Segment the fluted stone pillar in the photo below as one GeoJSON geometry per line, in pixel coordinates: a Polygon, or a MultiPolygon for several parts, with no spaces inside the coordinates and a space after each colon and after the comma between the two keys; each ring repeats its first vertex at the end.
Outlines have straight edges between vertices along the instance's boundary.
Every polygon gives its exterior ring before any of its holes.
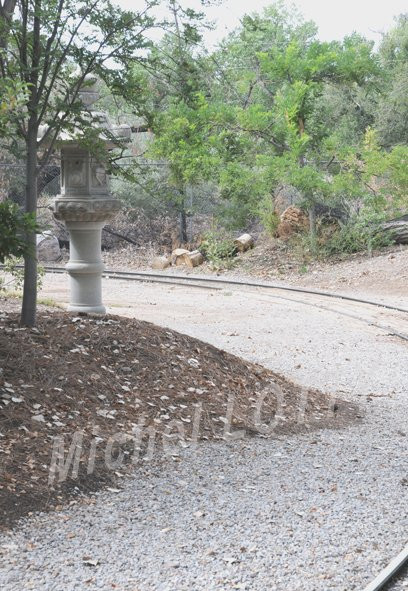
{"type": "Polygon", "coordinates": [[[101,233],[105,222],[69,222],[66,224],[70,237],[70,258],[66,268],[70,276],[70,288],[71,298],[68,311],[105,314],[106,310],[102,302],[102,275],[104,268],[101,255],[101,233]]]}

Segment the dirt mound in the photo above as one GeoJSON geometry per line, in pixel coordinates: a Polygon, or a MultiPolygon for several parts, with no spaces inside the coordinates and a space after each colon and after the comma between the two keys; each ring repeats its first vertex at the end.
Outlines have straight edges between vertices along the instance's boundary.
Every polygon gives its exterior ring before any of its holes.
{"type": "Polygon", "coordinates": [[[196,441],[232,439],[240,429],[242,436],[270,436],[287,434],[320,427],[340,427],[356,418],[357,408],[316,391],[305,391],[278,375],[190,337],[143,322],[115,317],[93,318],[52,311],[41,311],[35,330],[18,328],[17,316],[3,299],[0,324],[0,524],[7,525],[32,511],[53,508],[77,494],[115,483],[136,463],[166,455],[177,460],[182,448],[196,441]]]}

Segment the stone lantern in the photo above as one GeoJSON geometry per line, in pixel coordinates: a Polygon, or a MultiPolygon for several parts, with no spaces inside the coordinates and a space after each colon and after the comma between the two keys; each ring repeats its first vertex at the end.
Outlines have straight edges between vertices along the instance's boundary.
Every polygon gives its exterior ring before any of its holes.
{"type": "MultiPolygon", "coordinates": [[[[120,202],[109,193],[109,179],[104,165],[92,156],[88,150],[80,146],[78,140],[79,134],[62,132],[58,140],[61,151],[61,194],[54,199],[53,212],[56,219],[65,222],[70,238],[70,258],[66,268],[70,276],[70,303],[67,310],[77,312],[105,314],[105,308],[102,302],[102,275],[104,267],[101,255],[101,235],[103,226],[115,216],[120,208],[120,202]]],[[[99,98],[95,78],[88,76],[78,94],[84,106],[84,117],[90,117],[94,128],[100,131],[99,137],[108,151],[118,145],[116,140],[129,141],[131,136],[131,128],[127,124],[116,127],[111,125],[106,114],[92,110],[92,106],[99,98]]]]}

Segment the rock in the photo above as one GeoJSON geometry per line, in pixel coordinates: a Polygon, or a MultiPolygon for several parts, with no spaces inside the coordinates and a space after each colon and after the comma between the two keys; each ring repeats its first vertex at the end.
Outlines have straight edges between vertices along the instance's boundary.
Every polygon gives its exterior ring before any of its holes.
{"type": "Polygon", "coordinates": [[[164,256],[158,256],[153,259],[152,264],[152,269],[163,270],[170,266],[171,262],[168,257],[164,256]]]}
{"type": "Polygon", "coordinates": [[[46,231],[41,234],[37,234],[36,240],[37,242],[37,256],[39,261],[44,262],[56,262],[60,261],[62,257],[60,248],[58,238],[51,234],[51,232],[46,231]]]}
{"type": "Polygon", "coordinates": [[[40,414],[38,415],[36,415],[32,416],[32,420],[37,422],[44,423],[45,423],[45,420],[44,415],[40,414]]]}

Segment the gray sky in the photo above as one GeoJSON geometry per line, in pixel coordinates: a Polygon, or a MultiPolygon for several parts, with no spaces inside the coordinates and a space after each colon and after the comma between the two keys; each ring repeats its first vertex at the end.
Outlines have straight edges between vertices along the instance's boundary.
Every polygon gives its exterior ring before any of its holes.
{"type": "MultiPolygon", "coordinates": [[[[323,40],[341,39],[346,35],[356,31],[371,39],[377,41],[381,38],[379,32],[386,32],[393,24],[393,17],[408,11],[408,5],[407,0],[296,0],[292,3],[297,6],[306,19],[315,21],[319,28],[319,37],[323,40]]],[[[207,42],[212,45],[216,43],[239,24],[239,20],[245,13],[260,12],[265,7],[271,4],[271,0],[224,0],[220,7],[207,8],[206,12],[211,20],[216,21],[216,30],[206,34],[207,42]]],[[[124,8],[131,9],[140,3],[136,0],[115,0],[124,8]]],[[[200,7],[199,0],[182,0],[183,5],[196,9],[200,7]]],[[[293,2],[287,2],[288,6],[293,2]]]]}
{"type": "MultiPolygon", "coordinates": [[[[379,31],[385,32],[393,25],[393,17],[403,12],[408,12],[408,0],[296,0],[292,3],[295,4],[306,19],[315,21],[319,28],[319,35],[322,40],[342,39],[346,35],[356,31],[376,41],[380,38],[379,31]]],[[[239,18],[247,12],[260,11],[272,2],[265,0],[226,0],[223,5],[213,11],[218,22],[217,34],[221,36],[239,22],[239,18]]]]}

